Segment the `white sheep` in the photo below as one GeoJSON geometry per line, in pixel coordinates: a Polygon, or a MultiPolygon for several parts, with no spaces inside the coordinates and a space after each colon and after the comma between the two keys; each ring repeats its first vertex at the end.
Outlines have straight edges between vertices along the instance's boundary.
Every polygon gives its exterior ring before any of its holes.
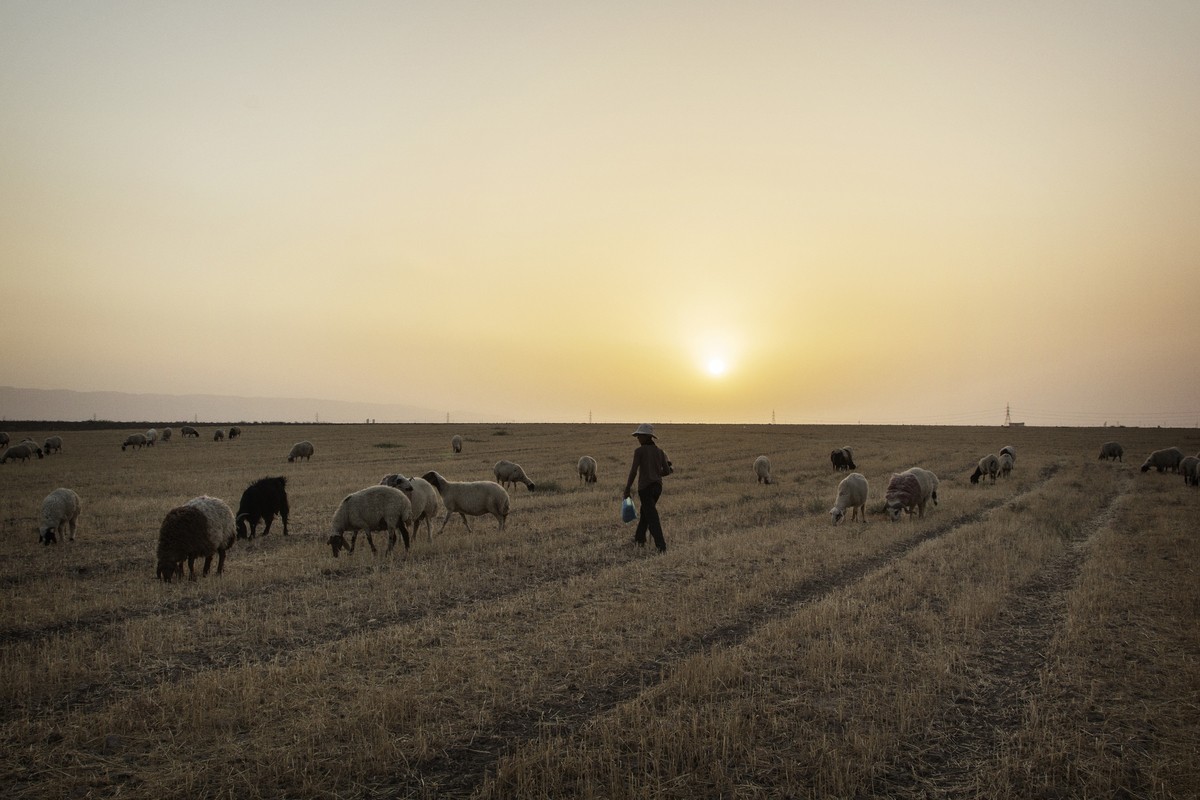
{"type": "Polygon", "coordinates": [[[771,469],[771,463],[767,456],[761,454],[753,461],[753,469],[759,483],[772,484],[771,469]]]}
{"type": "Polygon", "coordinates": [[[348,495],[342,500],[331,521],[332,533],[328,541],[336,558],[342,549],[353,554],[358,533],[363,530],[373,553],[377,553],[371,535],[373,531],[388,531],[389,544],[385,554],[390,554],[395,544],[397,530],[399,530],[406,550],[410,548],[409,525],[412,521],[412,507],[409,500],[401,490],[386,485],[371,486],[348,495]],[[352,531],[351,541],[347,543],[344,534],[352,531]]]}
{"type": "Polygon", "coordinates": [[[577,470],[581,483],[597,483],[597,462],[595,458],[585,455],[580,458],[577,463],[577,470]]]}
{"type": "Polygon", "coordinates": [[[427,528],[427,540],[432,542],[431,521],[437,515],[440,505],[438,493],[429,482],[419,477],[407,478],[398,472],[384,476],[379,483],[399,489],[407,496],[412,506],[413,528],[412,532],[414,536],[418,533],[419,524],[424,521],[427,528]]]}
{"type": "Polygon", "coordinates": [[[451,440],[452,452],[456,454],[462,452],[463,438],[459,435],[454,435],[451,440]]]}
{"type": "Polygon", "coordinates": [[[43,444],[43,448],[46,455],[56,452],[61,453],[62,451],[62,437],[55,435],[46,438],[43,444]]]}
{"type": "Polygon", "coordinates": [[[1016,454],[1015,447],[1011,446],[1005,446],[1001,448],[998,455],[1002,456],[1007,453],[1012,459],[1015,466],[1016,454]]]}
{"type": "Polygon", "coordinates": [[[1167,469],[1177,473],[1184,456],[1183,452],[1177,446],[1152,452],[1140,469],[1142,473],[1146,472],[1153,467],[1160,473],[1167,469]]]}
{"type": "Polygon", "coordinates": [[[938,506],[938,497],[937,490],[939,483],[937,476],[931,471],[918,467],[913,467],[901,473],[892,475],[886,493],[886,508],[893,521],[899,520],[901,512],[912,513],[915,507],[919,518],[923,517],[924,511],[928,501],[938,506]]]}
{"type": "Polygon", "coordinates": [[[301,458],[310,460],[314,452],[314,448],[311,442],[306,440],[294,444],[287,458],[287,462],[293,462],[301,458]]]}
{"type": "Polygon", "coordinates": [[[1110,441],[1102,444],[1098,458],[1098,460],[1117,460],[1123,462],[1123,448],[1117,441],[1110,441]]]}
{"type": "Polygon", "coordinates": [[[147,445],[146,435],[142,433],[137,433],[128,435],[121,446],[121,450],[123,451],[130,447],[137,449],[139,449],[147,445]]]}
{"type": "Polygon", "coordinates": [[[76,532],[77,522],[81,508],[80,500],[76,492],[67,488],[58,488],[47,495],[42,504],[39,531],[39,541],[45,545],[57,542],[59,535],[65,532],[68,541],[74,541],[76,532]]]}
{"type": "Polygon", "coordinates": [[[1200,458],[1192,456],[1188,456],[1181,461],[1180,469],[1184,476],[1185,485],[1200,486],[1200,458]]]}
{"type": "Polygon", "coordinates": [[[458,513],[469,531],[471,530],[466,517],[490,514],[496,518],[499,524],[498,530],[505,530],[507,516],[510,510],[510,499],[506,490],[498,484],[491,481],[479,481],[461,482],[449,481],[434,470],[420,476],[434,486],[441,496],[447,512],[439,532],[443,530],[453,514],[458,513]]]}
{"type": "Polygon", "coordinates": [[[998,474],[1000,477],[1009,478],[1014,465],[1014,458],[1010,452],[1002,452],[998,458],[999,465],[998,474]]]}
{"type": "Polygon", "coordinates": [[[501,460],[495,464],[493,470],[496,480],[501,486],[506,488],[510,485],[514,486],[518,483],[524,484],[530,492],[536,489],[535,484],[529,479],[521,466],[511,461],[501,460]]]}
{"type": "Polygon", "coordinates": [[[994,484],[1000,468],[999,457],[993,454],[989,454],[979,460],[975,471],[970,477],[970,483],[977,484],[982,476],[989,476],[994,484]]]}
{"type": "Polygon", "coordinates": [[[147,446],[153,446],[159,438],[159,433],[156,429],[152,428],[145,432],[146,441],[147,446]]]}
{"type": "Polygon", "coordinates": [[[182,578],[184,559],[188,563],[190,579],[195,580],[194,560],[200,556],[204,557],[203,575],[208,575],[214,553],[218,558],[217,575],[222,574],[226,551],[233,546],[235,539],[235,519],[232,511],[224,501],[211,496],[199,496],[168,512],[161,526],[157,552],[157,576],[168,583],[176,576],[182,578]]]}
{"type": "Polygon", "coordinates": [[[0,463],[5,463],[11,459],[19,459],[23,462],[28,460],[35,455],[40,459],[43,458],[43,452],[41,448],[29,443],[22,443],[6,448],[0,458],[0,463]]]}
{"type": "Polygon", "coordinates": [[[832,524],[836,525],[842,521],[847,508],[852,508],[852,521],[857,520],[860,513],[862,517],[862,523],[867,523],[865,506],[867,500],[869,487],[867,479],[859,473],[855,472],[847,476],[839,483],[834,507],[830,511],[832,524]]]}

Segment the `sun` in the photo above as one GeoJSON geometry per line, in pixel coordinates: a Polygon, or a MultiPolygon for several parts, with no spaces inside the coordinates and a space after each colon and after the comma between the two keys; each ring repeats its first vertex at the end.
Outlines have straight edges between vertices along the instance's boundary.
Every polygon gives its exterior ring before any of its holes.
{"type": "Polygon", "coordinates": [[[707,371],[711,377],[721,377],[727,372],[728,366],[725,360],[718,356],[713,356],[708,359],[706,366],[707,371]]]}

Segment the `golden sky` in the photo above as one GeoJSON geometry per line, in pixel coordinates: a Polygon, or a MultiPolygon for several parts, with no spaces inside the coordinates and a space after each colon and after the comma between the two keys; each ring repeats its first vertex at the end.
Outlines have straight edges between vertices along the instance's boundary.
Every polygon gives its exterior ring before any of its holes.
{"type": "Polygon", "coordinates": [[[323,398],[414,405],[461,419],[640,421],[999,423],[1009,402],[1015,419],[1044,424],[1196,424],[1200,414],[1195,315],[1200,303],[1200,2],[698,2],[0,3],[0,282],[4,320],[0,383],[31,388],[323,398]]]}

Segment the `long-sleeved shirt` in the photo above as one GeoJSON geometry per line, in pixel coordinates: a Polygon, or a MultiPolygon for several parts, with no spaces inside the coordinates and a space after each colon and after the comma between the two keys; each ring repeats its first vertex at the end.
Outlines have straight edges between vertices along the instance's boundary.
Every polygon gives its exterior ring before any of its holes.
{"type": "Polygon", "coordinates": [[[664,451],[655,444],[640,445],[634,452],[632,465],[626,485],[627,492],[632,486],[636,476],[639,491],[654,483],[661,483],[664,476],[671,474],[672,470],[671,464],[664,451]]]}

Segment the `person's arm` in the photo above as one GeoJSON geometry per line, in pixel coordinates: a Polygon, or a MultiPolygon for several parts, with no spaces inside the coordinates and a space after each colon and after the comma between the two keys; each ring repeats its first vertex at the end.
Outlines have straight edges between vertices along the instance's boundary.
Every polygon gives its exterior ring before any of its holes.
{"type": "Polygon", "coordinates": [[[638,462],[638,453],[636,450],[635,452],[632,465],[624,490],[623,497],[626,498],[630,497],[632,486],[637,474],[639,465],[638,462]]]}

